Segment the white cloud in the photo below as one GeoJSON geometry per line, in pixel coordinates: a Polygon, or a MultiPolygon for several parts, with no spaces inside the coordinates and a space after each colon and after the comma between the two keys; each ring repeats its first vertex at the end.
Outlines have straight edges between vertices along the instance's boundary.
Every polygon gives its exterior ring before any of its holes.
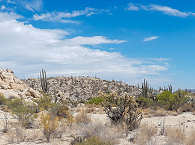
{"type": "Polygon", "coordinates": [[[171,16],[185,17],[189,16],[190,15],[189,11],[187,14],[187,12],[183,12],[176,9],[170,8],[172,7],[165,6],[155,5],[151,5],[149,9],[151,10],[163,12],[164,14],[173,15],[171,16]]]}
{"type": "Polygon", "coordinates": [[[138,11],[139,9],[139,7],[132,3],[130,3],[127,9],[131,11],[138,11]]]}
{"type": "Polygon", "coordinates": [[[0,52],[0,67],[9,68],[13,69],[18,76],[22,77],[26,74],[34,74],[38,72],[41,68],[45,68],[49,74],[90,74],[95,73],[102,77],[106,79],[112,79],[112,78],[124,80],[134,80],[137,78],[149,75],[158,76],[160,72],[167,70],[167,66],[161,62],[153,60],[152,61],[148,61],[140,59],[133,59],[127,58],[123,56],[119,53],[113,52],[109,52],[96,49],[92,49],[84,45],[89,45],[91,46],[99,44],[118,44],[126,41],[120,40],[112,40],[107,38],[103,36],[97,36],[87,37],[79,36],[68,39],[66,38],[69,33],[63,30],[40,29],[23,23],[16,20],[19,16],[12,14],[4,13],[0,12],[0,45],[1,43],[0,52]]]}
{"type": "Polygon", "coordinates": [[[7,3],[12,4],[16,4],[16,2],[12,0],[7,0],[7,3]]]}
{"type": "Polygon", "coordinates": [[[156,5],[157,4],[145,5],[141,5],[137,4],[137,5],[130,3],[128,9],[129,10],[134,10],[136,11],[140,10],[151,11],[156,11],[164,13],[164,14],[174,16],[181,17],[194,16],[194,13],[192,12],[184,12],[177,9],[172,8],[168,6],[156,5]]]}
{"type": "Polygon", "coordinates": [[[56,12],[44,13],[40,15],[36,14],[33,17],[34,20],[38,20],[47,21],[55,22],[70,23],[78,23],[77,21],[73,21],[69,19],[72,18],[82,16],[89,16],[97,14],[103,12],[105,12],[105,10],[100,10],[92,8],[88,8],[88,7],[83,10],[77,10],[70,12],[56,12]]]}
{"type": "Polygon", "coordinates": [[[154,40],[159,38],[159,36],[150,36],[152,37],[148,37],[144,38],[144,42],[146,42],[154,40]]]}
{"type": "Polygon", "coordinates": [[[3,4],[0,8],[0,10],[5,10],[6,8],[3,4]]]}
{"type": "Polygon", "coordinates": [[[21,0],[20,2],[24,7],[25,8],[30,11],[34,12],[39,11],[42,9],[43,4],[42,0],[21,0]]]}
{"type": "Polygon", "coordinates": [[[99,36],[85,37],[77,36],[79,37],[76,37],[65,41],[68,41],[67,44],[70,43],[73,45],[91,45],[106,44],[118,44],[126,42],[125,40],[110,40],[103,36],[99,36]]]}

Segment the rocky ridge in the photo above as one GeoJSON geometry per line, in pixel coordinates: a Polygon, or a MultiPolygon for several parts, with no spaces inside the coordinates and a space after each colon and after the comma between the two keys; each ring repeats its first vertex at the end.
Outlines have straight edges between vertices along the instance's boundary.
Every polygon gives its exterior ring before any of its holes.
{"type": "MultiPolygon", "coordinates": [[[[125,83],[117,81],[110,81],[102,80],[97,78],[83,77],[55,77],[51,78],[48,78],[48,93],[56,97],[63,98],[68,98],[72,100],[73,101],[84,101],[90,98],[98,96],[99,92],[105,92],[103,93],[110,92],[115,92],[121,95],[125,93],[126,93],[131,96],[137,96],[141,93],[140,89],[134,86],[129,85],[125,83]]],[[[41,84],[39,79],[26,79],[28,80],[24,80],[24,82],[34,89],[38,91],[41,91],[41,84]]]]}
{"type": "Polygon", "coordinates": [[[0,94],[1,94],[7,98],[21,98],[28,102],[32,102],[32,99],[35,98],[39,98],[41,96],[39,92],[33,89],[27,85],[22,81],[16,77],[14,76],[14,72],[12,70],[6,69],[0,69],[0,94]]]}

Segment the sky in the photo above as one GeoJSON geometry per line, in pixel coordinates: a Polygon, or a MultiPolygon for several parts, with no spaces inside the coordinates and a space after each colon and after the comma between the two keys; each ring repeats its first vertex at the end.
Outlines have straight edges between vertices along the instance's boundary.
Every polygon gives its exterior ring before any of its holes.
{"type": "Polygon", "coordinates": [[[45,69],[50,76],[72,75],[91,76],[109,80],[118,80],[126,82],[130,84],[137,84],[143,81],[144,78],[148,80],[153,87],[165,86],[171,83],[174,88],[195,88],[194,73],[195,75],[195,49],[194,45],[195,35],[195,1],[191,0],[186,1],[182,0],[112,0],[28,0],[0,0],[0,68],[8,68],[14,70],[16,76],[20,78],[37,77],[40,70],[45,69]]]}

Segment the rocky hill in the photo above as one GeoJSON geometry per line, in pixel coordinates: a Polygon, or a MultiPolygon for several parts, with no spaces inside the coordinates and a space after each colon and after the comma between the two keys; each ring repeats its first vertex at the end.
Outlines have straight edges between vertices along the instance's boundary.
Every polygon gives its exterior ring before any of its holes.
{"type": "Polygon", "coordinates": [[[0,69],[0,94],[1,94],[7,98],[22,98],[27,101],[30,102],[32,101],[32,98],[38,98],[40,97],[40,93],[37,91],[36,91],[27,85],[22,81],[14,76],[14,72],[11,70],[5,69],[0,69]]]}
{"type": "MultiPolygon", "coordinates": [[[[110,81],[102,80],[97,78],[83,77],[57,77],[53,78],[48,78],[49,93],[54,96],[62,98],[69,98],[73,101],[80,101],[89,99],[89,98],[97,96],[99,92],[117,92],[118,94],[122,94],[126,93],[131,96],[137,96],[140,94],[141,90],[134,86],[129,85],[125,83],[116,81],[110,81]]],[[[27,84],[34,89],[40,91],[41,89],[40,80],[38,79],[28,79],[24,81],[27,83],[25,84],[27,84]]]]}

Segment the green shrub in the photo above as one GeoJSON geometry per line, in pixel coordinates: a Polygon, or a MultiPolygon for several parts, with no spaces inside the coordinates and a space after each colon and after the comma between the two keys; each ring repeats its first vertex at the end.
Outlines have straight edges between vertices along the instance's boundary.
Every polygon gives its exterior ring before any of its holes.
{"type": "Polygon", "coordinates": [[[136,97],[136,102],[138,103],[139,107],[148,108],[149,107],[153,107],[153,106],[155,103],[153,99],[149,98],[142,97],[138,97],[137,99],[136,97]]]}
{"type": "Polygon", "coordinates": [[[105,99],[102,97],[96,97],[89,99],[87,102],[87,104],[90,104],[101,105],[105,99]]]}
{"type": "Polygon", "coordinates": [[[76,143],[75,145],[112,145],[114,144],[108,141],[101,140],[100,138],[94,136],[89,138],[88,138],[84,141],[80,143],[76,143]]]}
{"type": "Polygon", "coordinates": [[[165,91],[158,95],[157,98],[157,104],[162,107],[163,107],[168,110],[176,110],[180,107],[186,103],[187,103],[188,97],[186,97],[186,92],[181,90],[179,90],[174,93],[169,92],[171,91],[165,91]]]}
{"type": "Polygon", "coordinates": [[[158,105],[161,105],[159,106],[169,110],[172,110],[174,101],[174,95],[169,91],[165,91],[163,92],[157,96],[157,101],[158,105]]]}
{"type": "Polygon", "coordinates": [[[8,107],[11,111],[12,113],[16,115],[19,121],[23,127],[27,128],[31,127],[33,119],[34,119],[33,117],[36,109],[35,106],[30,105],[25,102],[25,101],[21,99],[15,98],[16,99],[11,99],[11,100],[7,102],[8,107]]]}
{"type": "Polygon", "coordinates": [[[38,105],[39,110],[41,111],[45,110],[49,110],[51,108],[56,104],[52,102],[52,97],[44,93],[42,93],[42,97],[39,98],[39,100],[35,100],[35,101],[38,105]]]}
{"type": "Polygon", "coordinates": [[[7,97],[6,99],[4,95],[0,93],[0,105],[6,105],[8,100],[7,97]]]}

